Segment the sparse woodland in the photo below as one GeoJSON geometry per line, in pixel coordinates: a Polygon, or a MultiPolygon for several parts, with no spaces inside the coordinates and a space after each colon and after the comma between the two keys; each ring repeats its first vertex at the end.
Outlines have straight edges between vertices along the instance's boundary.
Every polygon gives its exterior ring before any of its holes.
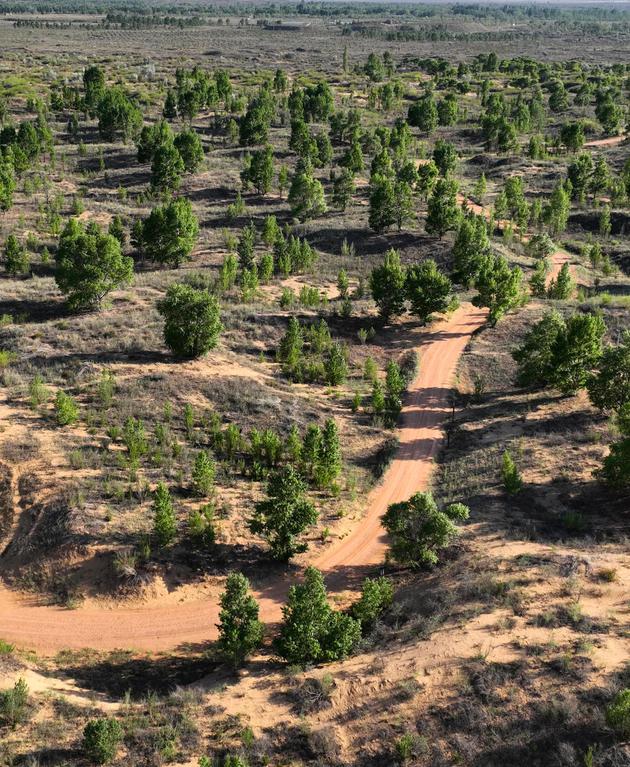
{"type": "Polygon", "coordinates": [[[623,767],[630,766],[630,217],[630,13],[622,7],[311,4],[215,6],[209,4],[16,2],[0,8],[0,767],[340,765],[623,767]]]}

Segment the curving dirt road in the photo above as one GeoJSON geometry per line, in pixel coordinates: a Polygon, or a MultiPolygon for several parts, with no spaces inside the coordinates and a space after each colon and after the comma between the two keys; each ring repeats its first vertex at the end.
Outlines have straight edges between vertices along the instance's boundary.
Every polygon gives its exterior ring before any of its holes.
{"type": "MultiPolygon", "coordinates": [[[[357,586],[366,574],[383,561],[386,547],[380,519],[390,503],[404,499],[428,486],[434,457],[441,441],[441,430],[448,408],[448,396],[458,360],[471,336],[485,321],[485,312],[465,303],[451,317],[434,325],[431,331],[419,336],[420,370],[408,393],[400,427],[400,446],[381,483],[370,495],[367,512],[348,537],[334,543],[311,563],[324,572],[331,592],[339,592],[357,586]]],[[[178,645],[206,642],[216,637],[219,605],[209,599],[165,606],[66,609],[38,604],[36,598],[18,596],[0,586],[0,637],[44,653],[52,653],[64,648],[85,648],[113,649],[121,647],[155,651],[175,649],[178,645]]],[[[290,581],[286,576],[256,590],[263,620],[271,624],[278,620],[290,581]]]]}

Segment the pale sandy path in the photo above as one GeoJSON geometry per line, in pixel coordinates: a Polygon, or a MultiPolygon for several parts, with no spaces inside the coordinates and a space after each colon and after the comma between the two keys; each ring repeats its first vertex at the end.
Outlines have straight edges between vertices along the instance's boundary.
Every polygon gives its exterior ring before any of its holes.
{"type": "MultiPolygon", "coordinates": [[[[386,547],[380,520],[389,503],[407,498],[414,492],[427,487],[441,438],[441,429],[448,406],[448,397],[459,358],[471,336],[485,321],[485,312],[465,303],[447,320],[436,323],[431,331],[419,336],[420,371],[410,388],[403,414],[400,431],[400,447],[382,482],[369,496],[367,512],[349,536],[333,544],[312,563],[324,571],[331,591],[342,591],[356,586],[368,571],[383,561],[386,547]]],[[[217,602],[209,599],[166,606],[100,608],[92,606],[73,610],[41,605],[36,598],[21,597],[0,586],[0,638],[49,654],[63,648],[95,647],[100,649],[133,648],[148,650],[171,650],[181,644],[205,642],[216,638],[217,602]]],[[[255,592],[261,607],[261,616],[268,624],[279,620],[289,578],[281,578],[255,592]]]]}

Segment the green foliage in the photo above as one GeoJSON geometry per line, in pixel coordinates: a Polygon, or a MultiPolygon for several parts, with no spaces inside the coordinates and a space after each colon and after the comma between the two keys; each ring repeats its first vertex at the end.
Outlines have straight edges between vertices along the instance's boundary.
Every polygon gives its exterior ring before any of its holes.
{"type": "Polygon", "coordinates": [[[509,451],[505,449],[502,459],[502,468],[501,472],[503,484],[506,491],[509,495],[517,494],[522,488],[523,482],[519,471],[509,451]]]}
{"type": "Polygon", "coordinates": [[[391,539],[391,551],[394,559],[403,564],[413,567],[435,565],[438,561],[438,554],[457,534],[455,521],[468,519],[469,508],[461,504],[451,504],[443,510],[439,509],[431,493],[427,492],[414,494],[408,501],[391,504],[383,518],[383,523],[391,539]]]}
{"type": "Polygon", "coordinates": [[[406,298],[405,289],[406,273],[400,261],[400,257],[397,251],[390,249],[386,254],[383,264],[373,269],[370,276],[370,288],[381,317],[386,322],[403,312],[406,298]]]}
{"type": "Polygon", "coordinates": [[[550,299],[562,300],[566,300],[570,298],[574,289],[574,283],[571,276],[568,263],[564,263],[561,268],[556,279],[551,280],[547,290],[547,294],[550,299]]]}
{"type": "Polygon", "coordinates": [[[16,276],[28,272],[30,264],[30,259],[28,253],[14,234],[10,234],[7,238],[5,245],[5,249],[4,253],[5,259],[5,267],[8,275],[16,276]]]}
{"type": "Polygon", "coordinates": [[[624,738],[630,737],[630,688],[620,690],[606,710],[606,723],[619,735],[624,738]]]}
{"type": "Polygon", "coordinates": [[[13,163],[3,156],[0,156],[0,211],[7,211],[13,206],[13,196],[16,186],[15,171],[13,163]]]}
{"type": "Polygon", "coordinates": [[[79,414],[78,405],[72,397],[61,390],[59,390],[56,395],[54,404],[56,420],[59,426],[66,426],[74,423],[78,420],[79,414]]]}
{"type": "Polygon", "coordinates": [[[25,721],[28,712],[29,692],[25,679],[19,677],[12,688],[0,692],[0,724],[8,726],[12,728],[25,721]]]}
{"type": "Polygon", "coordinates": [[[218,627],[219,633],[218,646],[222,656],[236,668],[262,643],[263,635],[263,624],[258,620],[259,608],[257,603],[250,593],[250,584],[246,577],[239,573],[233,572],[228,575],[226,582],[226,588],[220,599],[221,608],[218,627]]]}
{"type": "Polygon", "coordinates": [[[588,392],[592,403],[597,407],[603,410],[619,411],[630,402],[630,331],[625,331],[619,344],[615,346],[608,345],[604,350],[598,365],[597,372],[591,376],[587,383],[588,392]]]}
{"type": "Polygon", "coordinates": [[[165,298],[158,305],[158,310],[165,320],[164,331],[165,343],[176,356],[184,358],[196,358],[202,356],[215,347],[223,327],[220,318],[220,309],[216,297],[202,290],[197,290],[187,285],[176,283],[169,287],[165,298]]]}
{"type": "Polygon", "coordinates": [[[342,458],[338,430],[335,420],[331,418],[327,420],[322,431],[321,438],[318,449],[313,473],[318,485],[323,488],[330,487],[340,474],[342,466],[342,458]]]}
{"type": "Polygon", "coordinates": [[[521,284],[522,280],[522,273],[519,267],[511,267],[502,255],[488,256],[483,262],[475,281],[475,287],[478,293],[472,301],[475,306],[489,308],[488,320],[491,326],[496,325],[497,321],[508,311],[520,305],[524,299],[524,295],[521,284]]]}
{"type": "Polygon", "coordinates": [[[330,347],[327,357],[324,364],[326,381],[330,386],[335,386],[339,385],[345,381],[348,375],[347,354],[345,348],[339,344],[333,343],[330,347]]]}
{"type": "Polygon", "coordinates": [[[490,254],[490,247],[485,219],[480,216],[466,216],[460,224],[453,248],[453,254],[455,278],[467,288],[475,279],[484,261],[490,254]]]}
{"type": "Polygon", "coordinates": [[[203,162],[204,156],[203,146],[200,138],[196,131],[190,127],[177,134],[174,140],[174,146],[179,153],[182,160],[185,171],[189,173],[193,173],[197,171],[203,162]]]}
{"type": "Polygon", "coordinates": [[[274,559],[287,562],[296,554],[307,550],[306,542],[298,542],[297,538],[311,525],[315,524],[318,515],[314,506],[305,496],[306,486],[297,471],[291,466],[287,466],[273,475],[268,482],[266,499],[257,503],[253,517],[249,520],[249,527],[252,532],[265,538],[270,546],[271,554],[274,559]]]}
{"type": "Polygon", "coordinates": [[[101,718],[88,721],[83,732],[83,749],[86,756],[90,761],[96,764],[105,764],[114,760],[117,754],[119,746],[123,738],[123,731],[119,722],[113,718],[101,718]]]}
{"type": "Polygon", "coordinates": [[[542,258],[537,261],[532,275],[529,280],[529,284],[532,296],[539,298],[543,298],[547,297],[547,277],[550,267],[549,260],[542,258]]]}
{"type": "Polygon", "coordinates": [[[575,314],[565,320],[555,311],[546,314],[528,333],[519,347],[513,351],[512,356],[518,364],[517,381],[522,386],[551,386],[558,389],[564,394],[571,394],[584,387],[589,379],[602,354],[602,339],[606,329],[603,320],[599,315],[585,314],[575,314]]]}
{"type": "Polygon", "coordinates": [[[460,212],[457,202],[457,184],[453,179],[439,178],[428,201],[427,214],[425,228],[428,234],[435,234],[441,239],[445,233],[458,227],[460,219],[460,212]]]}
{"type": "Polygon", "coordinates": [[[434,312],[445,312],[449,304],[449,297],[452,287],[450,279],[439,270],[436,263],[433,259],[427,259],[418,264],[414,264],[407,269],[405,291],[411,307],[411,311],[418,317],[422,324],[426,324],[434,312]]]}
{"type": "Polygon", "coordinates": [[[114,141],[119,132],[125,142],[139,133],[142,123],[142,114],[121,87],[112,87],[104,91],[97,107],[99,132],[106,141],[114,141]]]}
{"type": "Polygon", "coordinates": [[[216,533],[214,521],[214,508],[212,504],[206,504],[199,509],[195,509],[190,512],[188,519],[188,533],[194,545],[206,551],[212,549],[216,540],[216,533]]]}
{"type": "Polygon", "coordinates": [[[196,456],[192,472],[192,485],[194,492],[197,496],[204,497],[208,496],[214,487],[215,471],[215,466],[214,462],[208,453],[204,451],[200,451],[196,456]]]}
{"type": "Polygon", "coordinates": [[[328,603],[326,590],[321,573],[313,567],[308,567],[305,572],[303,582],[290,587],[287,604],[283,608],[284,618],[276,646],[280,655],[290,663],[302,666],[311,663],[329,662],[342,659],[348,655],[359,640],[361,630],[359,621],[351,617],[332,610],[328,603]]]}
{"type": "Polygon", "coordinates": [[[366,578],[363,583],[361,596],[359,600],[352,606],[351,613],[354,618],[359,621],[363,630],[372,626],[383,611],[392,604],[394,592],[393,586],[390,580],[384,577],[380,577],[375,579],[366,578]]]}
{"type": "Polygon", "coordinates": [[[62,232],[56,256],[55,280],[59,288],[67,297],[69,306],[76,310],[100,308],[103,299],[110,291],[131,282],[133,274],[133,262],[131,258],[123,256],[118,240],[110,234],[104,234],[96,224],[90,224],[85,228],[77,219],[71,219],[62,232]]]}
{"type": "Polygon", "coordinates": [[[434,99],[431,93],[427,92],[417,101],[409,107],[407,120],[410,125],[418,128],[419,130],[428,134],[432,133],[438,125],[438,110],[434,99]]]}
{"type": "Polygon", "coordinates": [[[153,157],[151,167],[151,187],[154,192],[160,194],[165,195],[178,189],[181,184],[181,177],[185,169],[184,161],[173,141],[166,141],[156,147],[153,157]]]}
{"type": "Polygon", "coordinates": [[[174,541],[177,531],[177,523],[170,493],[164,482],[159,482],[154,493],[153,504],[153,530],[156,541],[160,547],[165,547],[169,545],[174,541]]]}
{"type": "Polygon", "coordinates": [[[326,212],[327,208],[325,201],[323,188],[320,182],[313,177],[312,168],[308,161],[299,160],[290,186],[288,198],[292,214],[302,222],[306,221],[321,215],[326,212]]]}

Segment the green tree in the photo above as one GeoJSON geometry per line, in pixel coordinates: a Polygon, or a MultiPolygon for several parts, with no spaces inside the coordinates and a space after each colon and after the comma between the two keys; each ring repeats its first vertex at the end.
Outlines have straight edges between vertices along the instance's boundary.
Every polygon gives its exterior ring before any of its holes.
{"type": "Polygon", "coordinates": [[[97,112],[99,121],[98,125],[101,136],[108,141],[114,141],[119,132],[125,142],[138,134],[142,125],[142,113],[133,103],[123,89],[115,86],[104,91],[98,103],[97,112]]]}
{"type": "Polygon", "coordinates": [[[326,590],[321,573],[313,567],[308,567],[305,572],[303,582],[290,587],[287,604],[283,608],[283,621],[276,645],[280,655],[290,663],[303,666],[310,663],[328,662],[343,659],[349,654],[360,638],[361,630],[359,621],[351,617],[332,610],[328,603],[326,590]]]}
{"type": "Polygon", "coordinates": [[[171,544],[174,540],[177,533],[177,522],[170,493],[164,482],[159,482],[154,493],[153,504],[153,530],[156,541],[160,547],[165,547],[171,544]]]}
{"type": "Polygon", "coordinates": [[[502,457],[502,479],[505,490],[509,495],[517,494],[522,488],[523,483],[521,475],[515,463],[509,450],[505,450],[502,457]]]}
{"type": "Polygon", "coordinates": [[[437,139],[433,153],[432,158],[440,174],[445,177],[454,172],[457,165],[458,157],[455,147],[450,143],[442,139],[437,139]]]}
{"type": "Polygon", "coordinates": [[[409,107],[407,120],[410,125],[418,128],[419,130],[428,134],[432,133],[438,125],[438,112],[435,100],[431,93],[425,93],[421,98],[409,107]]]}
{"type": "Polygon", "coordinates": [[[605,348],[598,364],[597,372],[588,380],[587,387],[591,402],[597,407],[603,410],[619,411],[630,402],[630,331],[625,331],[619,344],[615,346],[609,345],[605,348]]]}
{"type": "Polygon", "coordinates": [[[391,504],[383,518],[383,523],[391,539],[391,551],[394,559],[402,564],[414,567],[436,565],[439,551],[450,543],[457,533],[456,521],[468,519],[469,508],[460,503],[448,505],[444,510],[440,510],[430,492],[414,494],[408,501],[391,504]]]}
{"type": "Polygon", "coordinates": [[[13,196],[16,186],[15,173],[13,164],[6,158],[0,154],[0,211],[7,211],[13,206],[13,196]]]}
{"type": "Polygon", "coordinates": [[[366,578],[363,583],[361,597],[351,608],[352,617],[359,621],[363,630],[369,628],[374,624],[381,613],[392,604],[394,593],[393,585],[389,579],[384,577],[380,577],[375,579],[366,578]]]}
{"type": "Polygon", "coordinates": [[[168,123],[164,120],[160,120],[151,126],[144,126],[139,135],[137,143],[137,158],[140,163],[147,163],[152,161],[158,147],[173,141],[173,133],[168,123]]]}
{"type": "Polygon", "coordinates": [[[447,231],[457,228],[460,220],[460,213],[457,202],[457,183],[451,179],[439,178],[436,183],[429,199],[425,228],[428,234],[435,234],[441,239],[447,231]]]}
{"type": "Polygon", "coordinates": [[[323,429],[314,472],[316,480],[319,486],[323,488],[330,487],[337,478],[341,472],[342,464],[342,459],[338,429],[335,421],[332,418],[327,420],[323,429]]]}
{"type": "Polygon", "coordinates": [[[196,456],[192,472],[192,483],[193,489],[196,495],[202,497],[208,496],[214,487],[215,473],[215,464],[210,455],[204,451],[200,451],[196,456]]]}
{"type": "Polygon", "coordinates": [[[396,201],[394,183],[394,179],[387,175],[373,174],[370,180],[369,211],[369,227],[378,233],[384,232],[397,221],[396,201]]]}
{"type": "Polygon", "coordinates": [[[353,172],[349,169],[344,167],[335,176],[333,181],[332,200],[333,206],[341,211],[345,211],[353,196],[355,191],[355,186],[353,172]]]}
{"type": "Polygon", "coordinates": [[[185,166],[182,157],[172,141],[158,145],[154,153],[151,168],[151,187],[156,193],[163,194],[169,193],[178,189],[181,184],[181,177],[185,170],[185,166]]]}
{"type": "Polygon", "coordinates": [[[549,259],[543,258],[537,260],[533,273],[529,280],[529,283],[532,296],[539,298],[543,298],[547,297],[547,278],[550,268],[549,259]]]}
{"type": "Polygon", "coordinates": [[[103,95],[105,88],[105,75],[103,69],[97,65],[91,65],[85,69],[83,74],[84,96],[85,105],[89,113],[93,115],[103,95]]]}
{"type": "Polygon", "coordinates": [[[544,217],[552,235],[558,235],[563,233],[566,229],[568,221],[570,209],[570,198],[562,183],[560,181],[555,187],[544,211],[544,217]]]}
{"type": "Polygon", "coordinates": [[[466,288],[474,281],[483,262],[491,253],[486,223],[482,216],[466,216],[461,221],[453,247],[454,274],[456,279],[466,288]]]}
{"type": "Polygon", "coordinates": [[[201,357],[216,346],[220,334],[223,329],[220,317],[220,308],[216,297],[205,291],[180,283],[174,283],[168,289],[165,297],[158,305],[158,311],[164,318],[164,340],[175,356],[190,359],[201,357]]]}
{"type": "Polygon", "coordinates": [[[427,259],[418,264],[414,264],[407,269],[405,291],[410,304],[412,313],[418,316],[422,324],[426,324],[433,312],[445,312],[448,307],[452,287],[450,279],[438,269],[436,262],[432,259],[427,259]]]}
{"type": "Polygon", "coordinates": [[[566,300],[570,298],[574,289],[574,283],[571,276],[568,262],[564,263],[559,272],[557,278],[551,280],[548,287],[547,294],[550,299],[562,300],[566,300]]]}
{"type": "Polygon", "coordinates": [[[305,497],[306,485],[297,472],[292,466],[288,466],[273,475],[268,482],[266,499],[256,504],[254,516],[249,521],[250,530],[266,539],[270,547],[272,557],[277,560],[287,562],[296,554],[306,550],[309,544],[296,540],[305,530],[316,522],[318,516],[314,505],[305,497]]]}
{"type": "Polygon", "coordinates": [[[14,234],[10,234],[7,238],[4,251],[5,261],[5,268],[8,275],[16,276],[28,272],[30,264],[29,254],[14,234]]]}
{"type": "Polygon", "coordinates": [[[617,420],[623,438],[610,445],[610,452],[604,459],[602,467],[597,473],[600,479],[615,490],[621,491],[630,487],[630,406],[627,402],[618,414],[617,420]]]}
{"type": "Polygon", "coordinates": [[[240,573],[234,572],[228,575],[226,582],[226,588],[220,599],[221,610],[219,616],[220,621],[217,627],[219,631],[218,646],[222,656],[236,668],[241,665],[250,654],[261,645],[263,639],[264,625],[259,619],[259,606],[250,592],[250,585],[248,579],[240,573]]]}
{"type": "Polygon", "coordinates": [[[373,269],[370,276],[370,288],[381,318],[386,322],[404,311],[406,294],[405,292],[406,272],[400,261],[400,257],[397,251],[390,249],[386,254],[383,264],[373,269]]]}
{"type": "Polygon", "coordinates": [[[129,257],[123,256],[118,240],[111,235],[102,233],[98,225],[92,224],[85,227],[76,219],[71,219],[61,234],[56,255],[56,264],[55,279],[58,287],[67,297],[69,306],[74,310],[99,309],[103,299],[110,291],[131,282],[133,275],[133,260],[129,257]]]}
{"type": "Polygon", "coordinates": [[[192,209],[190,201],[185,198],[178,198],[168,203],[153,209],[148,217],[143,223],[142,235],[143,251],[150,260],[176,268],[189,258],[197,239],[199,228],[197,219],[192,209]]]}
{"type": "Polygon", "coordinates": [[[324,366],[326,381],[330,386],[338,386],[346,380],[348,374],[347,353],[344,347],[336,342],[330,345],[327,357],[325,361],[324,366]]]}
{"type": "Polygon", "coordinates": [[[115,759],[120,745],[123,739],[123,730],[119,722],[113,718],[101,718],[88,721],[83,732],[83,749],[88,759],[97,764],[107,764],[115,759]]]}
{"type": "Polygon", "coordinates": [[[204,156],[203,146],[200,138],[196,131],[191,128],[186,128],[175,136],[174,145],[181,157],[185,171],[189,173],[193,173],[197,171],[203,162],[204,156]]]}
{"type": "Polygon", "coordinates": [[[565,328],[565,323],[561,315],[556,311],[546,312],[543,317],[525,336],[521,345],[512,352],[512,356],[517,363],[517,383],[521,386],[546,386],[551,382],[555,363],[554,354],[558,338],[565,328]]]}
{"type": "Polygon", "coordinates": [[[585,386],[597,364],[602,354],[602,341],[606,328],[604,321],[600,315],[588,314],[574,314],[567,319],[563,331],[558,335],[553,349],[554,365],[550,380],[551,385],[566,395],[574,393],[585,386]]]}
{"type": "Polygon", "coordinates": [[[253,152],[249,160],[249,165],[246,169],[244,181],[248,184],[252,184],[260,195],[268,194],[271,189],[274,176],[273,151],[272,147],[268,146],[263,149],[259,150],[253,152]]]}
{"type": "Polygon", "coordinates": [[[312,168],[309,161],[299,160],[298,164],[290,186],[288,198],[292,213],[299,220],[303,222],[321,215],[326,212],[327,208],[325,201],[323,188],[320,182],[313,177],[312,168]]]}
{"type": "Polygon", "coordinates": [[[289,320],[287,330],[280,342],[277,355],[278,361],[282,364],[284,372],[292,375],[297,371],[302,361],[302,353],[304,340],[299,321],[294,317],[290,317],[289,320]]]}
{"type": "Polygon", "coordinates": [[[11,688],[0,692],[0,725],[6,725],[13,728],[25,721],[28,715],[29,701],[29,690],[26,681],[20,676],[11,688]]]}
{"type": "Polygon", "coordinates": [[[606,709],[605,717],[607,723],[617,734],[626,739],[630,737],[630,688],[626,688],[618,692],[612,702],[606,709]]]}
{"type": "Polygon", "coordinates": [[[475,281],[475,288],[479,293],[471,300],[475,306],[489,308],[489,315],[488,320],[491,326],[496,325],[497,321],[508,311],[520,305],[524,299],[524,294],[522,288],[522,272],[517,266],[511,268],[505,258],[500,255],[494,255],[484,260],[475,281]]]}

